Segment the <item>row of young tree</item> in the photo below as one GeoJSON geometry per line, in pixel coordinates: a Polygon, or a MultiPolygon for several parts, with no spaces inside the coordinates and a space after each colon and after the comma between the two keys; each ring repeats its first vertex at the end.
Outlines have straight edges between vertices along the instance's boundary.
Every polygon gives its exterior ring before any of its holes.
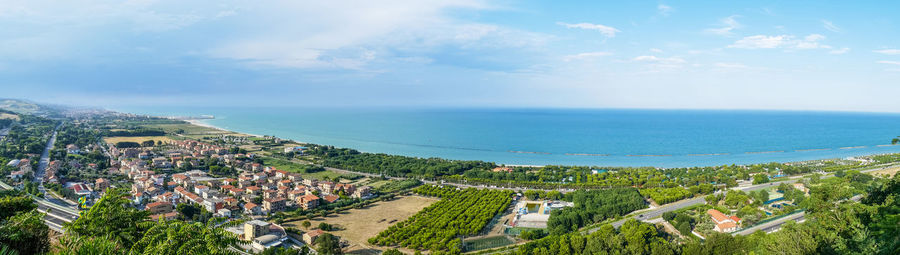
{"type": "Polygon", "coordinates": [[[392,226],[380,233],[375,237],[368,239],[369,243],[384,246],[399,246],[417,250],[430,250],[434,252],[448,252],[454,254],[461,252],[461,238],[478,234],[493,219],[511,204],[512,191],[480,190],[472,188],[461,190],[451,186],[444,187],[429,185],[425,185],[413,190],[419,195],[439,197],[442,199],[407,219],[392,226]]]}
{"type": "Polygon", "coordinates": [[[590,224],[599,222],[635,211],[647,207],[640,193],[635,188],[615,188],[613,189],[581,191],[577,191],[572,194],[572,200],[574,206],[551,212],[551,216],[547,224],[550,233],[557,235],[574,231],[582,227],[590,224]]]}

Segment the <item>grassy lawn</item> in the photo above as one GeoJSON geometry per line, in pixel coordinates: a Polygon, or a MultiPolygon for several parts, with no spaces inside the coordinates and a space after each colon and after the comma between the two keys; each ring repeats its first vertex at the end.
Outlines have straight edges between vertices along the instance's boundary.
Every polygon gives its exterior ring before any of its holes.
{"type": "Polygon", "coordinates": [[[103,138],[106,143],[114,144],[120,142],[133,142],[140,143],[148,140],[159,141],[168,142],[173,140],[166,136],[139,136],[137,137],[105,137],[103,138]]]}
{"type": "Polygon", "coordinates": [[[269,158],[265,158],[265,163],[267,166],[271,166],[281,170],[297,173],[301,175],[305,179],[316,179],[321,180],[326,178],[331,179],[341,176],[342,174],[326,170],[312,173],[305,173],[306,165],[285,160],[281,159],[273,158],[269,158]]]}
{"type": "Polygon", "coordinates": [[[190,136],[195,135],[199,135],[198,139],[203,137],[201,136],[208,135],[228,134],[233,135],[243,135],[234,132],[226,131],[205,127],[194,125],[187,123],[182,124],[151,124],[143,125],[144,127],[161,129],[168,133],[175,133],[179,130],[183,130],[182,135],[190,136]]]}

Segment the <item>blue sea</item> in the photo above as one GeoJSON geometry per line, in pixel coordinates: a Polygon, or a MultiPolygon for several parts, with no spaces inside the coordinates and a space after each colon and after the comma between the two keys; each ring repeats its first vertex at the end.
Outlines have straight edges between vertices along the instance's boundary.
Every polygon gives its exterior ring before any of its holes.
{"type": "Polygon", "coordinates": [[[362,151],[425,157],[490,161],[502,164],[531,165],[648,166],[675,167],[798,161],[900,152],[900,146],[890,146],[891,139],[900,134],[900,114],[831,112],[771,111],[582,109],[342,109],[271,107],[229,108],[199,107],[116,108],[120,111],[161,116],[212,115],[216,118],[204,121],[214,126],[243,133],[276,136],[306,142],[352,148],[362,151]]]}

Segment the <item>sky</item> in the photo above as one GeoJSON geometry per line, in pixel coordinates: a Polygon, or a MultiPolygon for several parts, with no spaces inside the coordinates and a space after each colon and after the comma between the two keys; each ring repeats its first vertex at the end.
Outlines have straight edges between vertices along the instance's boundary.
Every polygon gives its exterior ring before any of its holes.
{"type": "Polygon", "coordinates": [[[761,109],[900,112],[900,101],[889,96],[900,94],[900,15],[896,15],[900,3],[859,1],[498,1],[483,0],[291,1],[88,1],[0,0],[0,97],[29,99],[40,102],[106,107],[166,105],[183,106],[462,107],[725,109],[761,109]]]}

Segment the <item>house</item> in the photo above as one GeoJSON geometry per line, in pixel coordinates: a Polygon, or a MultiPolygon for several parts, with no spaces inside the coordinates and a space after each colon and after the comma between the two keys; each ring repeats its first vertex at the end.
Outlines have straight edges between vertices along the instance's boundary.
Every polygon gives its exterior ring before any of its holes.
{"type": "Polygon", "coordinates": [[[340,197],[336,195],[324,195],[322,199],[326,201],[328,203],[333,203],[337,201],[340,197]]]}
{"type": "Polygon", "coordinates": [[[354,185],[350,184],[347,184],[339,183],[337,184],[336,184],[332,193],[335,194],[339,194],[350,195],[354,193],[355,189],[354,185]]]}
{"type": "Polygon", "coordinates": [[[319,187],[322,192],[327,194],[331,194],[335,186],[333,182],[329,181],[322,181],[324,182],[319,182],[319,187]]]}
{"type": "Polygon", "coordinates": [[[82,183],[77,183],[73,185],[72,185],[71,189],[73,189],[74,193],[79,196],[88,196],[92,193],[86,185],[82,183]]]}
{"type": "Polygon", "coordinates": [[[152,214],[160,214],[172,212],[174,210],[174,206],[172,203],[166,202],[155,202],[147,204],[145,209],[151,213],[152,214]]]}
{"type": "Polygon", "coordinates": [[[173,212],[166,213],[160,214],[154,214],[149,216],[152,220],[156,221],[162,218],[166,220],[173,220],[177,218],[178,212],[173,211],[173,212]]]}
{"type": "Polygon", "coordinates": [[[95,180],[95,184],[94,186],[95,190],[102,192],[109,188],[110,186],[110,181],[104,178],[99,178],[95,180]]]}
{"type": "Polygon", "coordinates": [[[274,198],[270,199],[265,199],[263,202],[263,206],[267,211],[271,213],[276,212],[283,211],[286,206],[286,202],[285,199],[281,198],[274,198]]]}
{"type": "Polygon", "coordinates": [[[713,221],[716,225],[713,230],[720,232],[725,233],[736,231],[738,225],[741,221],[741,219],[735,216],[727,216],[721,212],[715,209],[709,209],[707,212],[711,217],[713,221]]]}
{"type": "Polygon", "coordinates": [[[244,205],[244,211],[246,214],[253,215],[257,215],[261,213],[261,209],[257,204],[250,202],[249,202],[244,205]]]}
{"type": "Polygon", "coordinates": [[[371,195],[371,189],[373,189],[369,186],[365,186],[358,188],[350,197],[360,199],[368,197],[371,195]]]}
{"type": "Polygon", "coordinates": [[[316,196],[312,194],[307,194],[303,196],[298,197],[300,198],[299,199],[298,203],[302,208],[307,210],[315,208],[318,204],[319,197],[316,196]]]}
{"type": "Polygon", "coordinates": [[[257,186],[249,186],[244,189],[246,194],[255,195],[257,195],[261,193],[261,188],[257,186]]]}
{"type": "Polygon", "coordinates": [[[304,242],[308,245],[312,246],[317,239],[317,238],[323,234],[325,232],[319,229],[314,230],[310,231],[304,233],[302,237],[304,242]]]}
{"type": "Polygon", "coordinates": [[[231,210],[230,210],[226,208],[222,208],[217,211],[215,215],[219,217],[221,217],[230,218],[232,214],[231,215],[231,210]]]}
{"type": "Polygon", "coordinates": [[[252,220],[244,223],[244,240],[248,241],[252,241],[254,239],[258,237],[269,233],[269,227],[270,223],[259,220],[252,220]]]}
{"type": "Polygon", "coordinates": [[[209,191],[209,187],[208,187],[204,185],[198,185],[194,187],[194,192],[200,194],[204,193],[209,191]]]}
{"type": "Polygon", "coordinates": [[[66,146],[67,155],[68,154],[80,154],[81,152],[79,147],[73,144],[70,144],[66,146]]]}

